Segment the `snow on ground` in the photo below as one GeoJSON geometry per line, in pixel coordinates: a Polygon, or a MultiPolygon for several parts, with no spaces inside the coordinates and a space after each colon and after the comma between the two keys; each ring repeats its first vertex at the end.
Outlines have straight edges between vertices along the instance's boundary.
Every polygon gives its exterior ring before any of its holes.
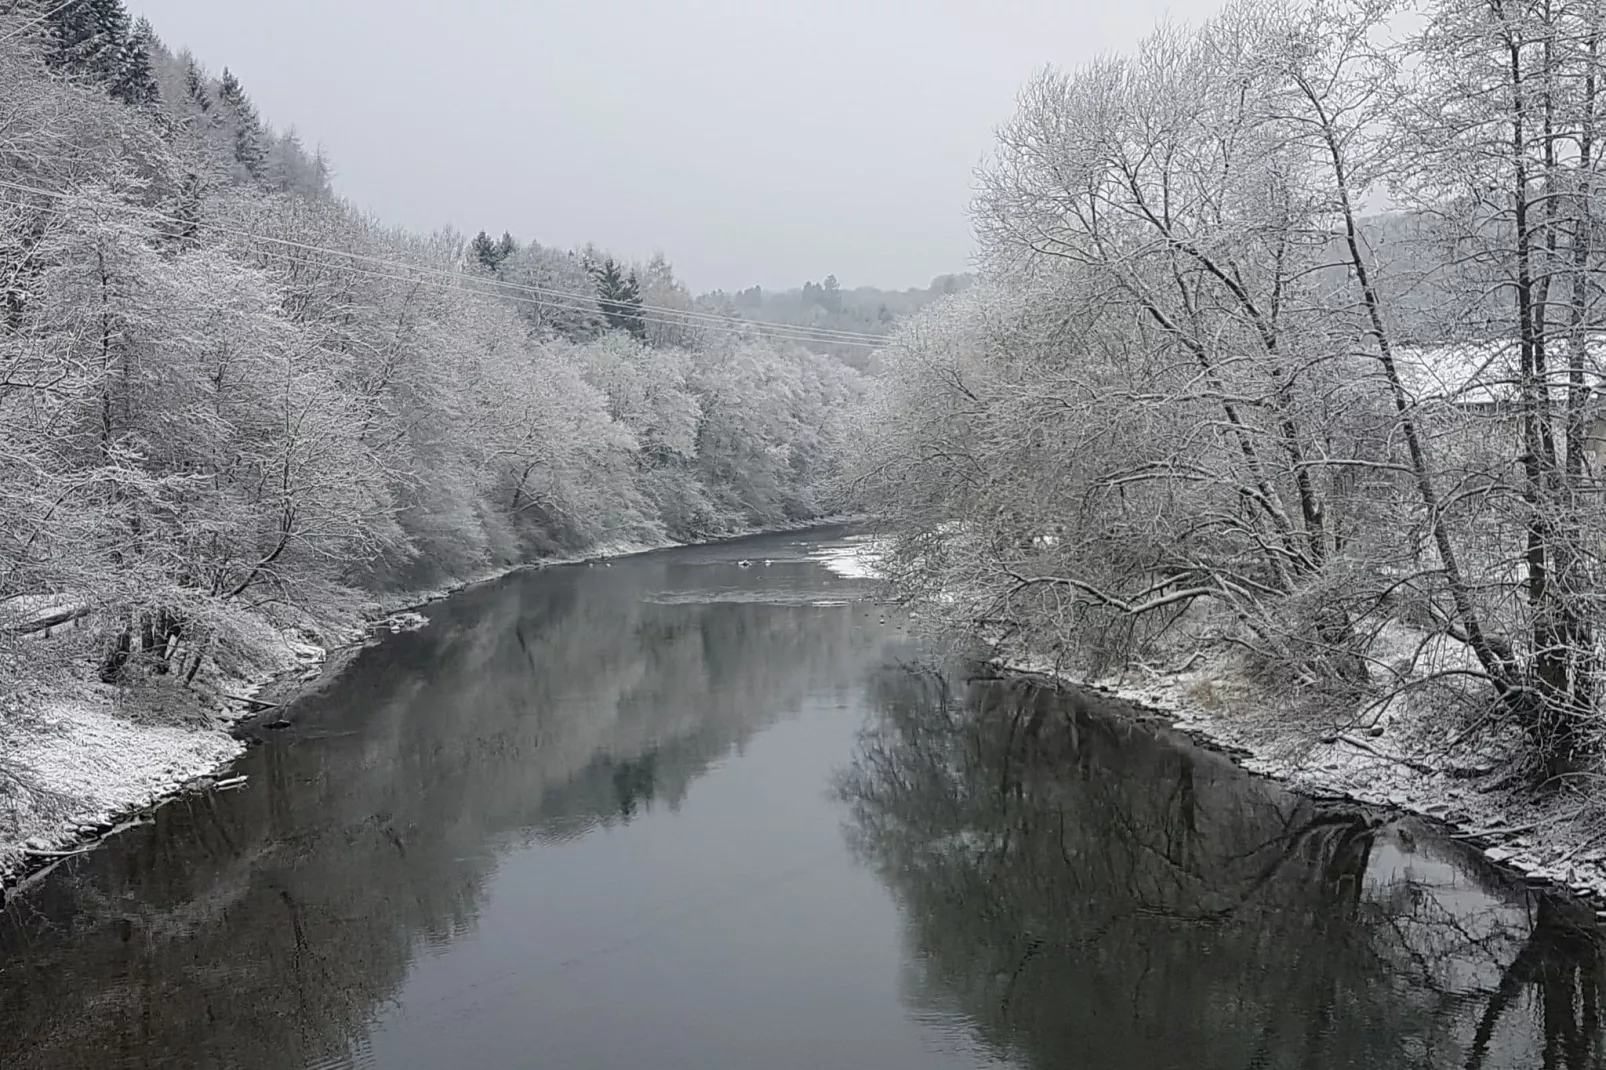
{"type": "Polygon", "coordinates": [[[412,610],[408,610],[392,614],[374,624],[375,631],[382,629],[395,633],[418,630],[428,625],[429,621],[425,615],[412,610]]]}
{"type": "Polygon", "coordinates": [[[109,824],[115,816],[146,806],[173,792],[180,785],[215,772],[238,755],[243,747],[224,730],[140,723],[119,715],[107,704],[75,698],[49,701],[31,713],[25,732],[12,732],[6,742],[5,764],[44,795],[26,794],[12,802],[16,825],[27,838],[22,843],[0,843],[0,876],[24,862],[24,852],[61,850],[79,839],[85,828],[109,824]]]}
{"type": "MultiPolygon", "coordinates": [[[[370,640],[375,635],[423,628],[428,619],[415,609],[478,583],[492,582],[529,565],[490,571],[436,589],[392,595],[369,606],[377,620],[367,628],[353,626],[330,628],[321,643],[278,633],[263,619],[240,623],[249,663],[229,679],[210,679],[210,670],[195,681],[214,696],[204,717],[189,725],[174,724],[159,692],[137,692],[148,708],[136,716],[118,710],[118,689],[80,680],[64,681],[59,695],[0,710],[0,890],[31,863],[75,848],[116,822],[220,773],[244,748],[229,732],[230,723],[252,711],[237,703],[229,707],[223,699],[254,697],[272,680],[306,683],[320,676],[332,653],[370,640]]],[[[610,542],[568,560],[545,560],[535,567],[606,559],[682,545],[667,540],[610,542]]],[[[63,596],[42,596],[8,603],[14,613],[36,614],[57,607],[63,596]]],[[[837,517],[766,530],[797,530],[852,519],[837,517]]],[[[757,530],[727,534],[720,539],[763,533],[757,530]]],[[[187,700],[194,706],[201,695],[186,691],[187,700]]]]}
{"type": "MultiPolygon", "coordinates": [[[[1139,682],[1132,671],[1090,682],[1069,676],[1053,664],[1030,658],[1004,658],[1004,667],[1054,678],[1103,692],[1163,718],[1174,728],[1208,745],[1228,750],[1245,770],[1286,782],[1292,789],[1318,798],[1337,798],[1408,812],[1453,826],[1454,835],[1480,846],[1487,858],[1532,878],[1565,886],[1580,894],[1606,899],[1606,841],[1598,824],[1599,810],[1584,806],[1577,794],[1541,794],[1501,782],[1494,772],[1505,756],[1499,738],[1476,749],[1457,742],[1458,733],[1426,704],[1397,697],[1384,711],[1359,711],[1347,721],[1319,725],[1289,714],[1280,701],[1251,683],[1230,656],[1200,657],[1182,671],[1144,671],[1139,682]]],[[[1456,661],[1461,651],[1428,649],[1427,657],[1438,666],[1456,661]]],[[[1385,634],[1382,642],[1399,644],[1401,636],[1385,634]]]]}

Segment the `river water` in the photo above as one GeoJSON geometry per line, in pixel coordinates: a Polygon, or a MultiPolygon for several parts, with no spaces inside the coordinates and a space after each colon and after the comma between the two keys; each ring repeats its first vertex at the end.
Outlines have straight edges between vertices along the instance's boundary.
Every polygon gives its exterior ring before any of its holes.
{"type": "Polygon", "coordinates": [[[842,545],[843,532],[821,530],[520,575],[430,608],[431,625],[368,649],[238,764],[246,788],[175,803],[10,903],[0,921],[0,1066],[8,1070],[157,1067],[320,1068],[1082,1068],[1161,1070],[1601,1066],[1602,943],[1588,909],[1511,884],[1429,830],[1367,812],[1306,802],[1091,698],[931,667],[861,582],[832,575],[815,558],[842,545]]]}

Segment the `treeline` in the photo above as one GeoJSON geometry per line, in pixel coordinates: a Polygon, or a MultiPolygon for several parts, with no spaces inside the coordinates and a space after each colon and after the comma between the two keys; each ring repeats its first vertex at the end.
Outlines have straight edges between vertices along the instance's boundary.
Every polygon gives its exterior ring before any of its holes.
{"type": "Polygon", "coordinates": [[[994,636],[1085,670],[1224,647],[1273,685],[1280,700],[1374,715],[1393,698],[1442,704],[1445,725],[1464,712],[1472,739],[1507,730],[1527,736],[1538,773],[1557,774],[1595,760],[1601,730],[1602,540],[1599,416],[1603,195],[1601,4],[1434,0],[1413,20],[1366,0],[1246,1],[1192,30],[1163,29],[1135,52],[1031,80],[983,175],[975,209],[986,281],[901,330],[866,425],[861,485],[896,536],[887,567],[912,598],[994,636]],[[1369,223],[1359,213],[1386,197],[1398,211],[1369,223]]]}
{"type": "Polygon", "coordinates": [[[869,367],[874,357],[864,346],[828,341],[832,331],[880,337],[890,335],[896,323],[946,297],[963,291],[975,281],[969,274],[949,274],[935,277],[928,288],[894,291],[865,286],[844,289],[833,274],[817,283],[811,280],[799,288],[772,292],[756,286],[730,293],[717,291],[699,298],[702,307],[762,321],[792,325],[821,332],[824,340],[810,345],[863,369],[869,367]]]}
{"type": "Polygon", "coordinates": [[[715,318],[676,317],[653,309],[691,301],[663,258],[632,268],[598,252],[397,231],[332,196],[326,160],[264,122],[234,74],[211,75],[193,56],[172,53],[116,0],[22,1],[0,13],[0,316],[0,638],[17,635],[44,609],[88,614],[106,626],[101,676],[116,681],[133,667],[189,675],[255,619],[312,627],[347,614],[370,591],[411,587],[616,540],[685,539],[816,516],[840,449],[844,409],[861,389],[855,371],[798,343],[715,318]]]}

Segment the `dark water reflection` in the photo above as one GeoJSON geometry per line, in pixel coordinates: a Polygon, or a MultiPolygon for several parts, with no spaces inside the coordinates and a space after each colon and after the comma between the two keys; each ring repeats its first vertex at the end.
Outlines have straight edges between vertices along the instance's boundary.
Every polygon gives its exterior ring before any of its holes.
{"type": "Polygon", "coordinates": [[[892,887],[909,925],[912,1002],[966,1015],[996,1054],[1024,1066],[1151,1068],[1594,1067],[1602,1065],[1599,1011],[1603,948],[1589,909],[1504,882],[1459,849],[1408,825],[1301,800],[1245,775],[1220,758],[1112,715],[1098,701],[1015,682],[954,682],[928,673],[882,672],[874,691],[885,716],[844,780],[856,847],[892,887]]]}
{"type": "Polygon", "coordinates": [[[247,789],[162,808],[153,823],[63,869],[0,916],[0,1068],[161,1067],[888,1067],[1558,1067],[1600,1066],[1598,992],[1602,956],[1589,911],[1504,884],[1445,843],[1407,827],[1294,799],[1215,758],[1062,695],[1019,684],[953,681],[927,672],[858,586],[806,560],[837,535],[768,538],[517,578],[433,608],[431,627],[370,649],[332,686],[297,709],[297,726],[242,759],[247,789]]]}

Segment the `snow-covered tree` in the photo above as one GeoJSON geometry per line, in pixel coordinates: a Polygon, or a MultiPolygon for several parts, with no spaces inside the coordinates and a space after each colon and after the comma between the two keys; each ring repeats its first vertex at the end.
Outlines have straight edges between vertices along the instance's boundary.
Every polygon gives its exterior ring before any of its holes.
{"type": "Polygon", "coordinates": [[[639,283],[634,271],[626,269],[611,257],[606,257],[593,267],[598,305],[610,329],[625,331],[639,340],[645,340],[647,335],[646,324],[642,316],[642,300],[639,283]]]}
{"type": "Polygon", "coordinates": [[[225,66],[217,90],[218,110],[224,127],[231,139],[233,158],[250,178],[255,179],[262,177],[266,157],[265,136],[261,120],[253,104],[238,80],[225,66]]]}
{"type": "Polygon", "coordinates": [[[654,347],[694,348],[702,342],[705,332],[700,325],[708,322],[694,315],[697,310],[694,298],[687,287],[675,276],[672,266],[662,252],[655,252],[640,274],[640,293],[643,306],[653,309],[645,325],[647,342],[654,347]]]}
{"type": "MultiPolygon", "coordinates": [[[[0,598],[45,596],[87,613],[103,678],[133,687],[153,675],[184,683],[208,666],[251,655],[272,627],[317,628],[350,623],[365,593],[424,584],[614,539],[712,534],[807,510],[829,477],[830,410],[846,391],[793,354],[755,342],[711,353],[697,330],[649,335],[640,277],[616,259],[572,253],[513,240],[402,232],[363,215],[331,194],[325,158],[264,124],[232,71],[215,82],[193,56],[173,53],[111,0],[84,0],[26,48],[0,53],[0,180],[61,192],[0,197],[0,474],[0,598]]],[[[661,256],[644,269],[654,303],[689,310],[691,300],[661,256]]]]}
{"type": "Polygon", "coordinates": [[[606,321],[596,300],[594,282],[581,255],[546,247],[531,241],[501,264],[500,279],[509,285],[509,298],[537,333],[557,335],[575,341],[590,339],[606,329],[606,321]]]}
{"type": "Polygon", "coordinates": [[[47,33],[46,61],[53,67],[70,74],[82,76],[102,86],[112,87],[122,74],[127,63],[131,32],[129,19],[121,0],[81,0],[75,4],[52,5],[45,14],[47,33]]]}
{"type": "Polygon", "coordinates": [[[122,46],[122,53],[108,87],[111,96],[125,104],[136,106],[153,105],[160,96],[152,65],[151,52],[154,42],[154,36],[150,23],[142,17],[134,26],[122,46]]]}

